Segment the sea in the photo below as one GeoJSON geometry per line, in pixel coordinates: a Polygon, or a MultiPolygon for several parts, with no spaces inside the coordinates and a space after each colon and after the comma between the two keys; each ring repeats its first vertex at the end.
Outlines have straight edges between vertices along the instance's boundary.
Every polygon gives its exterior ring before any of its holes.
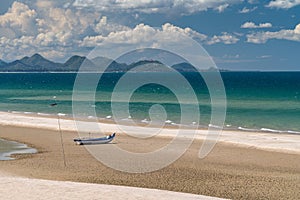
{"type": "Polygon", "coordinates": [[[1,139],[0,140],[0,160],[13,160],[12,156],[11,158],[10,156],[13,154],[31,153],[35,153],[38,151],[35,149],[31,148],[24,144],[18,143],[13,141],[9,141],[1,139]]]}
{"type": "MultiPolygon", "coordinates": [[[[125,75],[124,73],[86,74],[87,80],[91,77],[97,76],[101,77],[96,86],[85,85],[86,93],[94,93],[94,99],[83,98],[82,100],[73,98],[74,83],[76,83],[77,73],[0,73],[0,111],[29,114],[46,115],[55,115],[58,113],[63,113],[67,116],[73,117],[73,101],[79,101],[86,106],[95,110],[96,114],[99,119],[114,120],[114,114],[112,110],[113,101],[118,101],[118,104],[124,104],[128,109],[127,117],[139,123],[151,123],[151,118],[148,111],[155,105],[160,105],[159,110],[164,109],[163,123],[176,126],[183,123],[188,126],[196,123],[193,118],[182,121],[182,108],[184,107],[191,116],[198,114],[194,109],[196,105],[199,109],[199,126],[204,128],[211,126],[212,99],[206,83],[203,79],[201,74],[193,72],[186,72],[181,74],[189,83],[198,100],[189,102],[188,96],[183,102],[178,100],[180,95],[185,94],[185,90],[181,90],[181,94],[177,94],[171,89],[156,82],[137,85],[136,89],[131,94],[127,102],[123,99],[113,99],[113,93],[119,82],[125,75]]],[[[276,133],[281,133],[300,134],[300,72],[221,72],[221,76],[223,81],[226,93],[226,117],[223,129],[253,131],[262,131],[276,133]]],[[[129,82],[137,82],[140,80],[159,80],[165,77],[174,76],[169,72],[145,72],[143,73],[133,73],[129,82]]],[[[91,118],[90,114],[83,111],[81,117],[86,118],[91,118]]],[[[174,84],[180,85],[182,82],[174,80],[174,84]]]]}

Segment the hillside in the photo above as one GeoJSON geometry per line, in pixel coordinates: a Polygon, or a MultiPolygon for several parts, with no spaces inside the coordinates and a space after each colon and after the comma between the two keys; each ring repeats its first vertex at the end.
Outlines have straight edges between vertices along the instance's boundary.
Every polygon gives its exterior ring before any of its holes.
{"type": "MultiPolygon", "coordinates": [[[[80,69],[81,71],[90,72],[126,72],[130,70],[134,72],[142,71],[147,72],[153,72],[164,71],[158,66],[164,65],[158,61],[147,60],[143,60],[133,63],[129,64],[119,63],[108,58],[104,57],[97,57],[91,60],[85,57],[75,55],[71,57],[64,63],[59,63],[51,61],[45,58],[39,54],[35,54],[30,57],[27,56],[19,60],[14,61],[9,63],[0,60],[0,72],[76,72],[80,69]],[[141,71],[138,66],[143,66],[141,71]]],[[[194,72],[195,68],[191,65],[187,63],[180,63],[172,66],[172,68],[182,72],[194,72]]]]}

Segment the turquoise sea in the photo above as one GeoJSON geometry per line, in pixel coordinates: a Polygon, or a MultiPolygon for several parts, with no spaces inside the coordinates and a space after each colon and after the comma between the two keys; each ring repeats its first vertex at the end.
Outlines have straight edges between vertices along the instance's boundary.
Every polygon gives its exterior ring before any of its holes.
{"type": "MultiPolygon", "coordinates": [[[[294,134],[300,134],[300,72],[220,72],[225,86],[227,99],[227,109],[225,127],[227,129],[262,130],[268,132],[286,132],[294,134]]],[[[77,73],[0,73],[0,110],[2,111],[44,114],[49,114],[64,113],[72,117],[72,95],[74,83],[77,73]],[[59,105],[51,108],[50,104],[55,102],[59,105]]],[[[167,113],[167,123],[180,124],[180,105],[175,95],[167,88],[157,84],[147,84],[137,89],[131,96],[129,105],[130,117],[137,122],[149,122],[149,108],[155,104],[159,104],[163,106],[167,113]]],[[[95,108],[98,118],[110,118],[112,116],[111,105],[111,98],[112,92],[116,84],[124,74],[120,73],[105,73],[102,77],[98,85],[94,103],[92,99],[89,101],[83,101],[82,104],[95,108]]],[[[183,73],[184,77],[190,82],[198,98],[201,118],[200,119],[200,126],[205,127],[210,125],[211,110],[210,97],[207,87],[199,74],[195,73],[183,73]]],[[[138,79],[146,79],[152,76],[173,76],[169,73],[158,72],[156,73],[137,73],[133,75],[138,79]]],[[[87,117],[88,113],[82,113],[82,117],[87,117]]],[[[190,102],[184,102],[188,105],[190,102]]],[[[192,106],[190,112],[193,112],[192,106]]],[[[86,88],[87,92],[90,88],[86,88]]],[[[189,121],[192,123],[193,119],[189,121]]]]}

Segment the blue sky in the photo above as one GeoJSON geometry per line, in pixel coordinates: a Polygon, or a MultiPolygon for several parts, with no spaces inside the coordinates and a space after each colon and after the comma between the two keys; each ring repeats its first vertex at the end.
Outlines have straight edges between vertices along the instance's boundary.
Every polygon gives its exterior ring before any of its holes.
{"type": "Polygon", "coordinates": [[[37,52],[49,59],[60,61],[64,61],[73,54],[86,55],[95,46],[100,46],[104,43],[138,43],[153,37],[160,37],[165,34],[172,36],[176,31],[183,32],[201,44],[213,58],[219,68],[235,70],[300,70],[300,0],[267,0],[263,1],[249,0],[142,0],[69,0],[65,1],[53,0],[22,0],[18,1],[6,0],[0,2],[0,59],[7,61],[15,60],[24,56],[29,56],[37,52]],[[161,30],[157,31],[158,26],[161,30]]]}

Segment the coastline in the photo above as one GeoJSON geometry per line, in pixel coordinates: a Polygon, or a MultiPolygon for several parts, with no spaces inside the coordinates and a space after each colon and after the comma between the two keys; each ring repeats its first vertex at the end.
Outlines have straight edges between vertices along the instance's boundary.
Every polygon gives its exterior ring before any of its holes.
{"type": "Polygon", "coordinates": [[[12,156],[12,155],[17,154],[30,154],[37,153],[37,150],[33,148],[28,147],[26,144],[19,143],[14,141],[10,141],[4,140],[0,138],[0,145],[3,145],[4,145],[4,149],[2,146],[0,146],[0,161],[10,160],[14,159],[12,156]]]}
{"type": "MultiPolygon", "coordinates": [[[[218,139],[218,143],[224,143],[230,145],[235,145],[239,147],[253,148],[270,151],[287,153],[300,154],[300,134],[263,132],[254,131],[222,130],[218,139]]],[[[39,113],[39,115],[32,113],[22,113],[17,112],[13,113],[9,112],[0,112],[0,125],[5,126],[7,125],[11,126],[33,128],[38,128],[48,130],[53,130],[58,131],[58,120],[55,115],[39,113]]],[[[100,131],[101,126],[101,132],[109,134],[113,132],[123,133],[123,130],[129,130],[132,135],[143,138],[144,137],[152,136],[153,132],[157,130],[156,127],[153,127],[138,129],[138,126],[122,125],[118,125],[109,120],[102,119],[97,121],[94,119],[90,120],[86,119],[78,119],[80,126],[84,127],[85,133],[81,132],[77,137],[89,136],[88,133],[93,133],[95,134],[100,131]],[[97,123],[97,126],[92,125],[97,123]],[[138,131],[143,131],[142,134],[138,131]]],[[[73,132],[78,130],[76,122],[73,118],[60,114],[60,127],[62,131],[73,132]]],[[[191,129],[182,126],[181,130],[183,131],[184,137],[191,137],[198,140],[205,140],[209,133],[207,129],[198,129],[195,133],[191,134],[191,129]]],[[[154,136],[172,138],[176,136],[178,127],[167,126],[161,130],[154,136]]],[[[213,126],[211,131],[214,131],[213,126]]]]}
{"type": "MultiPolygon", "coordinates": [[[[12,174],[16,176],[34,179],[39,179],[117,185],[158,189],[235,199],[249,199],[267,198],[278,199],[287,198],[294,199],[300,196],[300,193],[296,186],[300,184],[300,157],[297,152],[289,153],[288,149],[279,149],[281,152],[266,150],[265,145],[263,150],[258,147],[242,144],[234,144],[233,141],[227,142],[231,137],[226,133],[216,145],[212,152],[204,159],[198,159],[198,152],[203,142],[200,135],[182,157],[168,167],[154,172],[141,174],[131,174],[114,170],[105,166],[90,154],[85,147],[75,145],[72,140],[79,135],[72,130],[71,122],[66,119],[62,120],[63,139],[67,166],[64,167],[59,133],[57,129],[57,119],[31,117],[17,114],[1,113],[0,138],[21,142],[38,150],[37,154],[14,154],[15,160],[2,162],[0,171],[12,174]],[[30,122],[31,126],[25,123],[21,119],[30,122]]],[[[131,137],[119,133],[114,143],[108,145],[116,145],[134,152],[151,151],[166,144],[171,140],[166,133],[164,137],[156,137],[149,139],[143,139],[143,143],[131,137]]],[[[236,133],[237,142],[249,139],[251,143],[257,141],[257,137],[253,132],[245,137],[245,132],[236,133]]],[[[262,133],[258,135],[268,138],[281,137],[283,145],[291,139],[291,135],[280,135],[276,134],[271,137],[265,136],[270,134],[262,133]]],[[[100,124],[106,127],[107,134],[115,130],[115,124],[100,124]]],[[[170,135],[174,129],[167,129],[170,135]]],[[[271,144],[278,144],[278,138],[276,143],[271,144]]]]}

